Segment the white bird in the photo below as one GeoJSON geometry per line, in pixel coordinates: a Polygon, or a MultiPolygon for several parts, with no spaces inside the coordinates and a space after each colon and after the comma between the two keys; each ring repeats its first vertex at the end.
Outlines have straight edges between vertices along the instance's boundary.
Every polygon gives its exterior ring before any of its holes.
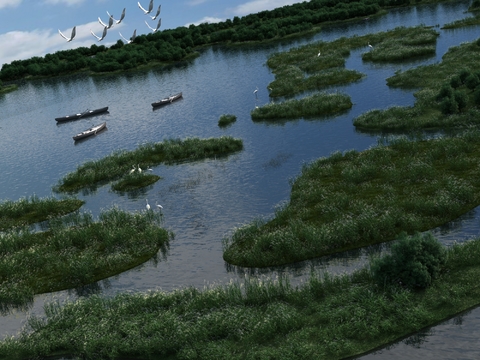
{"type": "Polygon", "coordinates": [[[152,11],[153,7],[153,0],[151,0],[149,4],[149,6],[148,10],[144,9],[141,5],[140,2],[137,3],[139,7],[142,11],[144,11],[145,14],[149,14],[152,11]]]}
{"type": "Polygon", "coordinates": [[[157,27],[155,29],[153,28],[145,21],[146,24],[149,28],[154,33],[160,28],[161,24],[161,18],[160,18],[157,24],[157,27]]]}
{"type": "Polygon", "coordinates": [[[132,174],[135,170],[135,166],[133,165],[132,164],[132,168],[129,172],[129,174],[132,174]]]}
{"type": "Polygon", "coordinates": [[[253,92],[257,98],[258,88],[257,86],[256,88],[253,92]]]}
{"type": "Polygon", "coordinates": [[[148,15],[153,19],[151,20],[156,20],[159,15],[161,11],[161,5],[159,5],[159,6],[155,15],[156,16],[152,16],[148,15]]]}
{"type": "Polygon", "coordinates": [[[135,29],[133,34],[130,40],[128,40],[124,37],[123,36],[119,31],[119,33],[123,40],[127,42],[127,44],[129,44],[133,42],[136,36],[136,29],[135,29]]]}
{"type": "Polygon", "coordinates": [[[149,171],[153,171],[153,169],[152,168],[148,168],[145,170],[149,171]]]}
{"type": "Polygon", "coordinates": [[[158,209],[159,210],[163,209],[163,206],[159,204],[158,203],[156,200],[156,206],[158,209]]]}
{"type": "Polygon", "coordinates": [[[125,9],[126,11],[125,7],[122,12],[121,16],[119,20],[115,20],[112,15],[109,14],[107,10],[107,12],[108,16],[112,18],[115,22],[116,24],[120,24],[124,18],[125,16],[125,9]]]}
{"type": "Polygon", "coordinates": [[[102,37],[97,36],[92,30],[90,30],[91,34],[95,37],[96,37],[98,41],[102,41],[105,37],[107,33],[107,28],[105,25],[103,32],[102,37]]]}
{"type": "Polygon", "coordinates": [[[150,206],[148,202],[148,199],[146,199],[146,209],[149,210],[150,210],[150,206]]]}
{"type": "Polygon", "coordinates": [[[137,169],[139,173],[142,173],[142,169],[140,167],[138,163],[137,165],[137,169]]]}
{"type": "Polygon", "coordinates": [[[100,24],[104,27],[108,27],[106,28],[109,29],[112,27],[114,21],[113,17],[110,16],[109,18],[109,22],[108,25],[104,23],[103,22],[99,16],[98,19],[98,20],[100,24]]]}
{"type": "Polygon", "coordinates": [[[320,50],[317,56],[318,58],[321,54],[321,53],[320,50]]]}
{"type": "Polygon", "coordinates": [[[70,38],[66,37],[59,29],[58,31],[61,36],[69,42],[73,40],[76,34],[76,26],[74,26],[72,30],[71,36],[70,38]]]}
{"type": "Polygon", "coordinates": [[[373,47],[368,41],[368,47],[371,49],[373,49],[373,47]]]}

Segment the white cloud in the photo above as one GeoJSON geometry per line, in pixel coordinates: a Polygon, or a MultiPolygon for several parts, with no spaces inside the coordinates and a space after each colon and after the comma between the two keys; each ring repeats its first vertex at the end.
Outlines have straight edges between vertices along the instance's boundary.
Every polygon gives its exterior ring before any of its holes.
{"type": "Polygon", "coordinates": [[[196,6],[204,3],[210,0],[192,0],[188,2],[188,5],[192,6],[196,6]]]}
{"type": "Polygon", "coordinates": [[[51,4],[55,5],[58,4],[63,3],[70,6],[73,5],[79,4],[85,1],[83,0],[45,0],[44,2],[47,4],[51,4]]]}
{"type": "Polygon", "coordinates": [[[0,9],[3,8],[10,6],[10,7],[14,7],[19,5],[22,1],[23,0],[0,0],[0,9]]]}
{"type": "Polygon", "coordinates": [[[221,22],[226,20],[224,19],[213,17],[205,17],[193,23],[186,24],[185,26],[187,27],[192,24],[197,25],[204,23],[216,23],[221,22]]]}
{"type": "Polygon", "coordinates": [[[305,0],[252,0],[236,7],[229,11],[236,16],[242,16],[254,13],[257,13],[266,10],[270,10],[281,7],[286,5],[290,5],[304,1],[305,0]]]}

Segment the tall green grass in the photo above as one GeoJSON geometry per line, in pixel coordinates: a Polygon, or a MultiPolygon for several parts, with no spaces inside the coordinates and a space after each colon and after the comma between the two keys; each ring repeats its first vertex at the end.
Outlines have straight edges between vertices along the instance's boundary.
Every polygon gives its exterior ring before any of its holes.
{"type": "Polygon", "coordinates": [[[73,213],[63,218],[50,219],[48,231],[34,233],[25,228],[17,231],[10,231],[2,234],[0,244],[0,310],[5,310],[12,306],[23,306],[33,299],[33,295],[73,288],[92,283],[117,274],[143,263],[154,256],[160,251],[165,252],[172,235],[161,227],[161,214],[152,211],[132,214],[114,208],[102,212],[96,222],[89,213],[73,213]]]}
{"type": "Polygon", "coordinates": [[[15,227],[19,227],[47,220],[47,219],[67,214],[78,210],[84,203],[84,201],[72,198],[68,198],[59,200],[53,197],[39,198],[35,194],[33,196],[22,198],[17,201],[6,200],[6,201],[0,203],[0,230],[4,230],[15,227]]]}
{"type": "Polygon", "coordinates": [[[339,359],[356,356],[418,331],[479,304],[480,292],[477,281],[480,274],[480,239],[447,250],[447,262],[438,278],[423,291],[416,292],[397,286],[377,286],[368,267],[347,275],[334,276],[314,272],[304,284],[294,287],[284,278],[257,280],[246,279],[242,284],[234,282],[224,286],[212,286],[201,291],[194,288],[186,288],[168,293],[159,291],[145,293],[121,294],[108,298],[96,295],[65,304],[53,303],[45,304],[45,318],[31,317],[26,328],[15,338],[8,338],[0,343],[0,359],[42,358],[54,355],[64,355],[87,359],[155,358],[182,359],[339,359]]]}
{"type": "Polygon", "coordinates": [[[293,181],[289,203],[278,209],[270,221],[255,221],[236,230],[230,238],[225,239],[224,260],[231,264],[249,267],[265,267],[291,263],[394,239],[402,231],[409,233],[428,230],[452,220],[480,204],[480,166],[478,160],[480,156],[480,132],[473,131],[451,138],[439,138],[434,140],[412,141],[400,138],[387,145],[383,145],[361,152],[351,151],[333,154],[304,166],[300,175],[293,181]]]}
{"type": "Polygon", "coordinates": [[[296,99],[288,100],[282,103],[270,103],[252,110],[251,113],[252,120],[257,121],[265,120],[288,119],[297,119],[303,117],[317,117],[336,114],[352,108],[352,103],[348,95],[339,93],[318,93],[301,99],[296,99]]]}
{"type": "Polygon", "coordinates": [[[183,140],[177,139],[172,139],[157,143],[150,143],[142,145],[135,150],[131,151],[122,150],[113,152],[112,154],[101,159],[87,162],[77,167],[77,170],[68,174],[60,180],[53,190],[57,192],[63,192],[72,193],[77,192],[82,189],[94,190],[99,186],[113,180],[117,180],[129,174],[133,165],[138,165],[144,169],[148,166],[163,163],[171,164],[176,162],[193,161],[217,156],[227,155],[244,149],[242,140],[226,136],[221,137],[205,139],[192,138],[183,140]]]}

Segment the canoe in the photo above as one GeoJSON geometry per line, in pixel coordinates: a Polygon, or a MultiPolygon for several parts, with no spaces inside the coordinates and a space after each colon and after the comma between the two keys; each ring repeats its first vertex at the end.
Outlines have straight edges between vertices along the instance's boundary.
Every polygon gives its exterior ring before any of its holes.
{"type": "Polygon", "coordinates": [[[181,98],[182,98],[182,92],[176,94],[162,99],[156,102],[154,102],[151,104],[153,108],[169,104],[181,98]]]}
{"type": "Polygon", "coordinates": [[[92,127],[74,136],[73,137],[74,141],[79,140],[95,134],[106,127],[106,122],[103,122],[103,123],[92,127]]]}
{"type": "Polygon", "coordinates": [[[88,109],[84,111],[85,112],[69,115],[65,115],[67,116],[55,118],[56,121],[59,122],[74,120],[86,117],[88,117],[107,112],[108,111],[108,107],[104,107],[99,109],[91,110],[88,109]]]}

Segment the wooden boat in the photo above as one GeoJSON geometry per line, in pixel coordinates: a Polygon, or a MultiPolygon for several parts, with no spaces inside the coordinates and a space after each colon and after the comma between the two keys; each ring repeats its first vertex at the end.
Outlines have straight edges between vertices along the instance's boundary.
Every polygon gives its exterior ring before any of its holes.
{"type": "Polygon", "coordinates": [[[106,122],[103,122],[103,123],[92,127],[74,136],[73,137],[74,141],[79,140],[95,134],[106,127],[106,122]]]}
{"type": "Polygon", "coordinates": [[[169,96],[151,104],[153,108],[157,107],[172,103],[172,102],[182,98],[182,92],[181,92],[174,95],[169,96]]]}
{"type": "Polygon", "coordinates": [[[99,114],[104,113],[108,111],[108,107],[104,107],[99,109],[91,110],[88,109],[84,111],[85,112],[69,115],[67,115],[63,117],[55,118],[56,121],[59,122],[69,121],[92,116],[99,114]]]}

